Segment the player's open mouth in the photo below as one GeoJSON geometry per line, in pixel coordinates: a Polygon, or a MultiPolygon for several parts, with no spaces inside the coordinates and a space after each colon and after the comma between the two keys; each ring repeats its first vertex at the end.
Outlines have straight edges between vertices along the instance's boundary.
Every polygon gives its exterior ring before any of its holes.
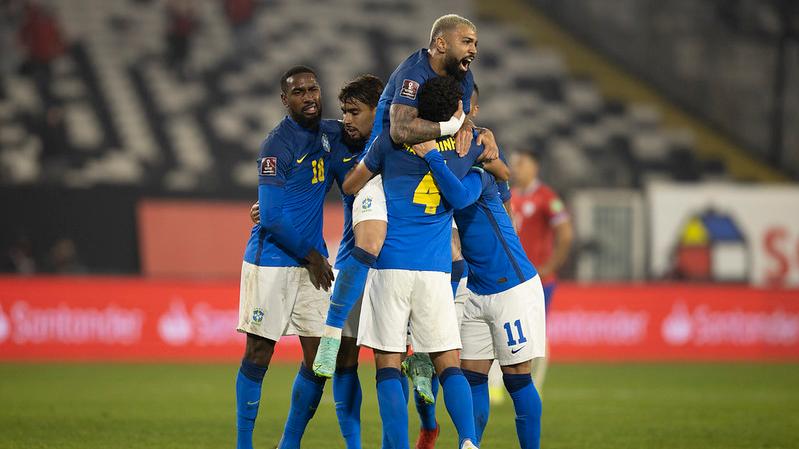
{"type": "Polygon", "coordinates": [[[474,57],[465,57],[467,58],[463,58],[460,62],[460,69],[466,72],[469,68],[469,66],[474,59],[474,57]]]}
{"type": "Polygon", "coordinates": [[[318,112],[318,108],[316,104],[314,103],[303,107],[302,112],[309,115],[315,114],[318,112]]]}

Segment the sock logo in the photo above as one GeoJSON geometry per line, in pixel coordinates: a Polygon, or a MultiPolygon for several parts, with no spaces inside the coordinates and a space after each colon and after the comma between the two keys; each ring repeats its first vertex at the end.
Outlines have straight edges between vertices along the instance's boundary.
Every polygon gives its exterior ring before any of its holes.
{"type": "Polygon", "coordinates": [[[247,406],[255,406],[259,404],[260,400],[261,399],[254,401],[247,401],[247,406]]]}
{"type": "Polygon", "coordinates": [[[253,312],[252,319],[254,323],[260,324],[262,321],[264,317],[264,312],[261,308],[256,308],[253,312]]]}

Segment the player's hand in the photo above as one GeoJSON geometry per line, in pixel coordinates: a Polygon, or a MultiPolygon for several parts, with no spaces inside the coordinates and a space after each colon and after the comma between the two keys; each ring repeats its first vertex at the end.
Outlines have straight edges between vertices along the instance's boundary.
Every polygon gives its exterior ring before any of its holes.
{"type": "Polygon", "coordinates": [[[250,217],[253,223],[255,224],[259,224],[260,222],[259,203],[257,202],[251,206],[250,213],[250,217]]]}
{"type": "Polygon", "coordinates": [[[485,150],[478,159],[478,161],[489,161],[497,159],[499,156],[499,150],[493,133],[490,129],[484,128],[479,128],[476,143],[485,146],[485,150]]]}
{"type": "Polygon", "coordinates": [[[311,250],[306,257],[309,263],[306,266],[310,273],[310,279],[315,288],[322,290],[329,291],[330,288],[334,279],[332,268],[327,259],[316,250],[311,250]]]}
{"type": "Polygon", "coordinates": [[[424,142],[411,146],[414,152],[418,157],[424,158],[426,154],[432,150],[437,148],[436,140],[431,140],[424,142]]]}
{"type": "Polygon", "coordinates": [[[464,122],[460,130],[455,134],[456,151],[460,157],[464,157],[469,152],[473,138],[473,132],[474,124],[468,117],[464,122]]]}

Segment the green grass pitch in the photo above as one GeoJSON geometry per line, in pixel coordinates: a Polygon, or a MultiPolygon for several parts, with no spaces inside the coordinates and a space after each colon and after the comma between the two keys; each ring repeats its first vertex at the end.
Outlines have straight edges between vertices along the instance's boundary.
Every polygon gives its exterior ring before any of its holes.
{"type": "MultiPolygon", "coordinates": [[[[565,448],[647,448],[799,448],[799,365],[689,364],[557,364],[551,367],[544,393],[543,446],[548,449],[565,448]]],[[[80,364],[0,364],[0,448],[78,448],[82,449],[117,448],[234,448],[234,365],[80,364]]],[[[278,442],[288,407],[291,385],[297,366],[274,365],[267,374],[255,436],[256,448],[272,448],[278,442]]],[[[303,448],[344,448],[336,423],[330,384],[304,438],[303,448]]],[[[517,448],[512,405],[508,400],[502,405],[493,407],[482,448],[517,448]]],[[[363,366],[361,373],[364,396],[362,415],[364,448],[379,448],[380,425],[375,396],[373,366],[363,366]]],[[[438,413],[443,428],[439,448],[455,448],[454,430],[441,403],[438,413]]],[[[410,425],[413,444],[419,425],[412,407],[410,425]]]]}

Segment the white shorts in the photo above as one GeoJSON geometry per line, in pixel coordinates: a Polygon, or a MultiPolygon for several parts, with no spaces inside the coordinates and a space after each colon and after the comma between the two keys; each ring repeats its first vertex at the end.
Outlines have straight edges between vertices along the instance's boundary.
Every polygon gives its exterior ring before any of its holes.
{"type": "Polygon", "coordinates": [[[311,282],[309,270],[302,267],[261,267],[245,262],[242,266],[239,312],[238,331],[257,335],[275,341],[285,335],[297,335],[305,337],[322,337],[331,292],[316,289],[311,282]]]}
{"type": "Polygon", "coordinates": [[[459,328],[460,328],[463,316],[464,305],[471,293],[466,286],[468,281],[468,277],[463,277],[459,282],[456,292],[455,299],[455,305],[459,328]]]}
{"type": "Polygon", "coordinates": [[[377,220],[387,222],[387,211],[385,194],[383,189],[382,176],[378,174],[365,184],[356,196],[353,204],[352,225],[354,228],[360,222],[368,220],[377,220]]]}
{"type": "Polygon", "coordinates": [[[496,359],[501,366],[512,365],[528,361],[534,358],[545,356],[546,342],[544,294],[539,275],[506,291],[492,295],[479,295],[471,293],[464,307],[464,312],[461,328],[461,337],[464,344],[460,359],[473,360],[483,360],[496,359]]]}
{"type": "MultiPolygon", "coordinates": [[[[346,321],[342,330],[342,336],[346,337],[357,338],[363,298],[367,295],[371,278],[376,270],[370,269],[368,274],[363,296],[355,303],[346,321]]],[[[338,270],[334,270],[334,277],[338,278],[338,270]]],[[[334,290],[331,287],[331,292],[334,290]]],[[[334,282],[333,288],[335,285],[335,280],[334,282]]]]}
{"type": "Polygon", "coordinates": [[[364,296],[359,326],[358,344],[387,352],[405,353],[409,325],[411,330],[411,342],[415,351],[425,353],[432,353],[450,350],[460,349],[461,345],[449,273],[426,271],[390,270],[376,270],[370,282],[368,295],[364,296]]]}

